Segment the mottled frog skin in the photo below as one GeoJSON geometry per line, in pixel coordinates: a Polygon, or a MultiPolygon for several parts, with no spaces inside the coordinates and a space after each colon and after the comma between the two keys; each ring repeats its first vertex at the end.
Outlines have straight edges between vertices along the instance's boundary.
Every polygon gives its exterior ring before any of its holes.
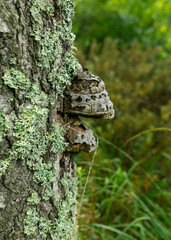
{"type": "Polygon", "coordinates": [[[105,89],[105,85],[103,81],[97,76],[94,75],[89,72],[86,68],[83,67],[79,69],[78,73],[73,79],[70,86],[67,87],[64,93],[65,98],[64,99],[64,112],[66,113],[70,113],[75,115],[89,117],[94,118],[107,119],[111,119],[114,117],[114,113],[113,104],[111,101],[107,92],[105,89]]]}

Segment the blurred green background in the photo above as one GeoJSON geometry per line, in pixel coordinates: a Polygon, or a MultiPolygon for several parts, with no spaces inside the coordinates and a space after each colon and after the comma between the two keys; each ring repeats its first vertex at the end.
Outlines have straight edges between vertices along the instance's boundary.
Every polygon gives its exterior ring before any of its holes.
{"type": "MultiPolygon", "coordinates": [[[[79,220],[80,240],[171,240],[171,197],[169,177],[171,170],[170,166],[171,158],[171,52],[171,1],[163,0],[76,0],[76,14],[74,24],[74,31],[77,35],[76,44],[78,49],[77,53],[80,63],[105,81],[106,87],[115,106],[116,116],[113,120],[93,120],[83,119],[99,138],[100,142],[95,161],[84,197],[79,220]]],[[[91,162],[92,154],[80,153],[76,157],[80,182],[79,191],[79,198],[82,192],[91,162]]]]}

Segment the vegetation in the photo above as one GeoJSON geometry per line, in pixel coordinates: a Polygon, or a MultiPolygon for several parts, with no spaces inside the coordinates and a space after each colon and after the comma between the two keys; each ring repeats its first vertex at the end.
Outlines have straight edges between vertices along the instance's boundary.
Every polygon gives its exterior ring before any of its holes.
{"type": "Polygon", "coordinates": [[[77,40],[79,47],[84,49],[91,46],[92,41],[95,39],[99,42],[103,41],[105,37],[118,38],[120,43],[131,43],[133,39],[136,39],[145,45],[148,44],[153,45],[151,46],[161,45],[165,47],[165,49],[170,49],[171,45],[170,41],[171,33],[170,20],[171,2],[168,0],[129,0],[129,2],[126,0],[76,0],[76,14],[75,21],[74,30],[77,36],[77,40]]]}
{"type": "MultiPolygon", "coordinates": [[[[170,85],[171,73],[171,61],[168,56],[170,50],[169,41],[170,31],[167,23],[169,19],[168,10],[170,6],[169,1],[125,1],[114,1],[110,0],[102,1],[83,1],[79,0],[77,6],[75,29],[78,33],[77,44],[79,48],[77,56],[82,64],[105,81],[107,89],[115,106],[116,116],[114,120],[91,120],[83,119],[95,133],[100,142],[92,172],[86,192],[84,196],[81,212],[79,219],[81,240],[88,239],[94,240],[98,239],[113,240],[167,240],[171,238],[170,208],[171,196],[169,190],[169,168],[171,157],[171,125],[170,121],[171,113],[171,103],[170,99],[171,91],[170,85]],[[114,12],[121,16],[125,15],[125,20],[121,22],[119,18],[115,18],[114,12]],[[131,25],[127,17],[131,13],[133,21],[131,25]],[[135,30],[138,25],[141,30],[138,35],[135,30]],[[163,28],[168,29],[162,37],[163,28]],[[139,9],[143,10],[140,18],[139,9]],[[101,24],[105,18],[105,24],[101,24]],[[84,46],[81,50],[80,45],[84,46]]],[[[79,194],[82,193],[91,160],[90,155],[84,154],[77,155],[78,172],[80,181],[79,194]]]]}

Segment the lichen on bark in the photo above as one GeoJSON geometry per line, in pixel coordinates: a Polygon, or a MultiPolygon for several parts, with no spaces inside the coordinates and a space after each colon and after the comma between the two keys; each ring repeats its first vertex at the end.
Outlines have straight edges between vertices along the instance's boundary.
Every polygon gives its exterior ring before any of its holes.
{"type": "Polygon", "coordinates": [[[77,179],[75,171],[76,167],[73,159],[73,155],[64,151],[67,145],[64,140],[63,134],[64,130],[61,128],[59,123],[54,120],[56,115],[58,102],[66,85],[70,84],[70,79],[76,72],[79,65],[73,53],[73,46],[74,36],[71,32],[72,26],[72,18],[74,11],[74,0],[53,1],[51,0],[10,1],[3,0],[0,4],[1,21],[0,28],[0,111],[0,172],[1,176],[0,183],[0,234],[3,239],[39,239],[74,240],[78,238],[72,235],[72,230],[75,225],[76,213],[76,209],[77,179]]]}

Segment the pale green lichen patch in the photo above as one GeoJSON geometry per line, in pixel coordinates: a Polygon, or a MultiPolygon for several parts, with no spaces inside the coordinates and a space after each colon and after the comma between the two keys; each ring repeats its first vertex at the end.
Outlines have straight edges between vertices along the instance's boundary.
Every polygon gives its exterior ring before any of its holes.
{"type": "Polygon", "coordinates": [[[27,201],[28,205],[35,205],[39,204],[41,199],[38,194],[37,192],[34,192],[30,195],[32,196],[28,198],[27,201]]]}
{"type": "Polygon", "coordinates": [[[27,210],[25,219],[24,220],[25,225],[24,226],[24,233],[29,236],[33,236],[36,235],[36,231],[40,234],[43,239],[47,237],[47,233],[48,235],[51,231],[51,225],[52,225],[51,221],[46,219],[46,218],[40,216],[37,211],[36,208],[31,208],[27,210]]]}
{"type": "MultiPolygon", "coordinates": [[[[51,182],[47,185],[46,186],[42,197],[44,200],[48,200],[53,196],[53,192],[51,182]]],[[[57,178],[53,178],[53,183],[56,179],[57,178]]]]}
{"type": "Polygon", "coordinates": [[[75,39],[75,35],[72,32],[72,19],[74,15],[74,9],[75,5],[73,0],[59,0],[58,3],[61,9],[62,19],[63,19],[62,22],[60,29],[62,39],[72,46],[73,43],[75,39]]]}
{"type": "MultiPolygon", "coordinates": [[[[53,87],[60,93],[64,89],[66,85],[70,84],[70,80],[76,73],[80,65],[74,55],[73,50],[74,49],[73,44],[75,37],[71,32],[72,26],[72,18],[74,14],[74,0],[58,0],[57,3],[61,13],[61,20],[57,23],[56,28],[52,28],[43,26],[43,14],[45,14],[53,17],[54,10],[53,6],[48,1],[42,0],[32,1],[31,13],[34,21],[33,31],[32,35],[38,45],[39,50],[38,53],[38,61],[37,66],[42,70],[46,70],[48,73],[48,81],[53,83],[53,87]]],[[[76,198],[77,188],[77,180],[76,176],[68,178],[65,174],[61,181],[65,194],[64,199],[60,202],[58,210],[58,217],[55,222],[51,222],[50,220],[38,215],[38,214],[34,208],[27,211],[25,222],[25,234],[34,237],[33,230],[36,230],[44,240],[49,234],[53,240],[77,240],[77,230],[76,217],[77,208],[76,206],[77,202],[76,198]],[[34,224],[29,222],[31,214],[35,220],[34,224]]],[[[52,163],[45,164],[42,159],[41,155],[39,155],[37,160],[27,162],[30,168],[35,171],[33,177],[36,183],[38,183],[45,187],[42,199],[47,200],[53,195],[51,184],[55,180],[52,163]]],[[[43,138],[46,146],[50,146],[50,151],[55,154],[64,151],[67,145],[64,140],[63,135],[63,129],[56,124],[51,131],[51,133],[45,133],[46,138],[43,138]]],[[[34,95],[34,91],[28,95],[34,95]]],[[[35,103],[41,101],[38,99],[35,103]]]]}
{"type": "Polygon", "coordinates": [[[51,65],[55,60],[60,58],[62,53],[62,48],[60,44],[59,43],[60,41],[58,32],[52,32],[51,29],[47,28],[46,32],[42,34],[38,33],[39,32],[34,32],[35,39],[40,39],[38,40],[41,47],[41,50],[38,55],[39,59],[39,61],[38,66],[42,69],[46,69],[50,71],[51,69],[51,65]]]}
{"type": "Polygon", "coordinates": [[[17,59],[18,58],[14,57],[10,59],[10,64],[12,65],[16,65],[17,61],[17,59]]]}
{"type": "Polygon", "coordinates": [[[64,130],[64,129],[57,124],[54,124],[52,133],[48,136],[48,139],[51,143],[51,152],[55,153],[59,153],[64,151],[64,150],[68,145],[68,143],[66,143],[63,136],[64,130]]]}
{"type": "MultiPolygon", "coordinates": [[[[58,211],[58,217],[55,222],[53,222],[45,218],[40,216],[34,207],[27,210],[26,216],[24,221],[25,225],[24,230],[25,234],[29,236],[35,234],[35,231],[38,231],[40,235],[44,238],[46,238],[48,233],[48,235],[50,235],[53,240],[77,240],[77,226],[75,217],[77,213],[77,202],[76,198],[77,188],[77,177],[67,178],[66,174],[62,179],[61,182],[65,192],[65,199],[61,200],[58,211]]],[[[37,200],[37,195],[34,198],[36,197],[37,200]]]]}
{"type": "Polygon", "coordinates": [[[51,230],[51,221],[46,219],[47,218],[41,217],[39,219],[39,232],[43,239],[45,239],[51,230]]]}
{"type": "Polygon", "coordinates": [[[14,126],[14,136],[16,140],[13,145],[13,155],[14,159],[21,159],[24,161],[26,160],[29,167],[31,168],[37,159],[40,159],[43,154],[45,153],[46,149],[46,123],[48,115],[48,109],[35,106],[36,107],[34,107],[30,109],[24,109],[20,115],[20,117],[15,119],[14,126]]]}
{"type": "Polygon", "coordinates": [[[37,85],[39,84],[33,84],[31,87],[30,91],[26,94],[26,98],[30,100],[33,105],[39,105],[43,107],[47,107],[49,102],[49,99],[47,94],[45,94],[45,92],[40,90],[39,86],[37,85]]]}
{"type": "Polygon", "coordinates": [[[31,208],[27,210],[25,219],[24,220],[24,233],[29,236],[35,234],[36,230],[37,230],[37,226],[39,219],[39,215],[37,211],[36,212],[36,208],[31,208]]]}
{"type": "MultiPolygon", "coordinates": [[[[74,176],[67,177],[65,174],[61,181],[61,185],[63,189],[64,195],[59,204],[58,213],[58,218],[52,221],[41,216],[38,210],[39,204],[45,200],[49,200],[53,194],[52,184],[56,179],[52,158],[57,154],[64,151],[67,145],[64,140],[63,134],[64,130],[57,124],[49,126],[51,121],[48,107],[53,105],[52,100],[56,98],[56,94],[60,93],[64,89],[66,85],[70,84],[70,80],[77,71],[79,64],[73,53],[73,44],[75,37],[71,32],[72,26],[72,19],[74,12],[74,0],[59,0],[55,3],[60,15],[56,24],[56,17],[52,18],[55,12],[50,0],[30,0],[32,5],[30,9],[33,25],[33,30],[32,35],[34,38],[37,49],[37,56],[35,53],[35,63],[42,74],[42,78],[46,78],[47,82],[52,91],[48,96],[37,83],[39,79],[33,77],[31,81],[21,72],[13,68],[7,70],[3,78],[5,84],[13,89],[24,91],[25,93],[24,103],[20,109],[20,111],[13,121],[13,127],[12,125],[13,134],[12,138],[13,142],[13,146],[6,159],[0,164],[0,173],[5,171],[10,161],[17,160],[22,160],[32,172],[34,170],[33,181],[41,186],[40,196],[37,192],[31,193],[27,200],[28,207],[24,222],[24,232],[31,240],[35,239],[39,234],[39,238],[45,239],[50,236],[54,240],[76,240],[77,236],[73,232],[76,227],[76,209],[77,178],[74,176]],[[50,158],[46,159],[46,153],[50,154],[50,158]]],[[[0,115],[0,137],[1,140],[4,134],[3,125],[3,115],[0,115]]],[[[11,65],[15,65],[15,59],[11,59],[11,65]]]]}
{"type": "Polygon", "coordinates": [[[1,159],[0,162],[0,177],[4,174],[10,163],[10,161],[8,158],[4,160],[1,159]]]}
{"type": "Polygon", "coordinates": [[[26,163],[30,170],[34,170],[33,178],[36,183],[41,184],[44,188],[44,194],[43,199],[48,200],[53,194],[51,185],[55,180],[55,173],[53,169],[53,165],[51,161],[47,163],[44,162],[43,156],[46,152],[48,146],[51,146],[51,151],[55,153],[61,152],[65,149],[66,145],[63,136],[63,130],[58,125],[54,125],[52,133],[48,133],[46,129],[47,120],[48,116],[48,108],[41,108],[36,106],[29,109],[24,109],[19,118],[14,120],[14,132],[13,134],[16,139],[13,145],[12,150],[8,158],[10,161],[14,159],[20,159],[27,162],[26,163]]]}
{"type": "Polygon", "coordinates": [[[53,16],[54,12],[54,10],[53,5],[48,2],[49,1],[43,0],[32,0],[32,4],[33,3],[31,8],[30,10],[33,17],[36,22],[42,21],[41,20],[41,13],[42,11],[47,13],[49,16],[53,16]]]}
{"type": "Polygon", "coordinates": [[[76,197],[77,193],[77,177],[73,177],[69,180],[65,174],[62,180],[61,179],[61,184],[62,184],[65,190],[65,199],[60,203],[58,215],[58,219],[56,219],[56,223],[52,225],[52,234],[51,232],[52,239],[57,240],[76,240],[77,238],[77,228],[76,217],[75,217],[77,213],[77,201],[76,197]]]}
{"type": "Polygon", "coordinates": [[[56,86],[57,92],[60,92],[63,87],[68,85],[70,84],[70,80],[72,76],[76,74],[78,67],[79,69],[79,65],[77,61],[77,60],[73,54],[72,49],[70,51],[66,52],[63,58],[63,62],[62,65],[58,71],[58,72],[56,76],[56,80],[54,82],[56,86]]]}
{"type": "Polygon", "coordinates": [[[39,45],[38,61],[38,65],[40,69],[49,71],[48,76],[48,80],[51,81],[59,94],[66,85],[70,84],[70,80],[77,70],[79,66],[78,62],[74,55],[73,50],[73,43],[76,36],[71,32],[72,28],[72,19],[74,12],[74,0],[66,1],[66,0],[58,2],[59,6],[61,10],[62,17],[62,21],[57,23],[56,29],[52,29],[48,27],[44,30],[39,23],[42,19],[41,13],[43,12],[53,17],[54,10],[53,6],[43,0],[39,0],[37,1],[32,1],[33,4],[31,8],[31,13],[33,18],[35,22],[33,29],[33,33],[32,34],[39,45]],[[67,48],[67,53],[63,52],[63,47],[62,49],[63,43],[67,48]]]}
{"type": "Polygon", "coordinates": [[[39,84],[31,84],[30,80],[21,72],[12,68],[5,72],[4,77],[3,75],[4,82],[6,85],[14,89],[27,91],[26,92],[25,98],[30,100],[32,104],[36,105],[40,105],[44,107],[47,107],[49,102],[48,95],[43,91],[39,89],[41,88],[37,85],[39,84]]]}
{"type": "Polygon", "coordinates": [[[73,45],[75,39],[75,35],[72,32],[72,18],[74,15],[74,7],[75,5],[73,0],[59,0],[58,3],[61,9],[62,18],[62,22],[58,24],[58,29],[61,38],[65,44],[69,46],[68,51],[64,54],[63,59],[62,65],[57,74],[56,80],[57,90],[60,91],[60,84],[58,87],[58,83],[62,83],[62,85],[66,86],[66,85],[70,84],[70,80],[72,76],[76,74],[77,71],[80,66],[77,59],[76,59],[73,51],[75,48],[73,45]]]}
{"type": "Polygon", "coordinates": [[[15,68],[10,68],[12,69],[6,71],[5,75],[3,76],[4,82],[5,84],[11,88],[19,90],[24,90],[26,91],[30,89],[31,83],[29,79],[21,72],[17,70],[13,69],[15,68]]]}
{"type": "MultiPolygon", "coordinates": [[[[4,137],[6,136],[6,131],[7,133],[8,127],[7,120],[5,119],[5,115],[1,109],[0,112],[0,145],[1,143],[2,142],[4,137]]],[[[5,172],[8,167],[10,163],[10,160],[8,159],[0,159],[0,177],[4,172],[5,174],[5,172]]]]}
{"type": "Polygon", "coordinates": [[[46,123],[48,115],[48,109],[44,108],[33,107],[32,109],[26,109],[21,113],[20,118],[15,120],[15,124],[14,129],[15,131],[14,136],[16,137],[16,141],[14,142],[13,149],[11,157],[13,157],[16,159],[22,159],[24,162],[26,158],[27,166],[32,170],[34,170],[34,174],[33,177],[36,183],[40,183],[42,186],[46,187],[46,197],[51,196],[49,188],[50,183],[54,182],[55,178],[55,174],[53,170],[52,162],[46,163],[43,162],[43,156],[46,152],[48,145],[52,145],[52,152],[58,152],[63,151],[66,145],[63,138],[63,130],[56,125],[55,124],[54,130],[50,135],[46,130],[46,123]]]}
{"type": "Polygon", "coordinates": [[[35,171],[35,181],[45,185],[48,181],[52,182],[52,163],[47,164],[43,163],[43,156],[46,151],[48,142],[47,140],[46,125],[48,114],[48,109],[35,106],[30,109],[24,109],[18,118],[14,118],[14,122],[13,131],[14,129],[13,135],[15,138],[12,148],[7,159],[4,160],[8,163],[11,161],[20,159],[24,161],[30,169],[35,171]]]}
{"type": "Polygon", "coordinates": [[[46,186],[46,185],[55,181],[55,175],[53,171],[52,170],[52,162],[50,162],[47,164],[42,162],[42,159],[39,159],[39,163],[37,161],[37,164],[35,164],[32,166],[35,171],[34,175],[33,177],[36,183],[40,183],[44,186],[46,186]],[[38,163],[39,165],[38,167],[38,163]]]}
{"type": "Polygon", "coordinates": [[[5,115],[1,109],[0,111],[0,142],[1,142],[3,137],[6,135],[7,125],[7,120],[5,119],[5,115]]]}

